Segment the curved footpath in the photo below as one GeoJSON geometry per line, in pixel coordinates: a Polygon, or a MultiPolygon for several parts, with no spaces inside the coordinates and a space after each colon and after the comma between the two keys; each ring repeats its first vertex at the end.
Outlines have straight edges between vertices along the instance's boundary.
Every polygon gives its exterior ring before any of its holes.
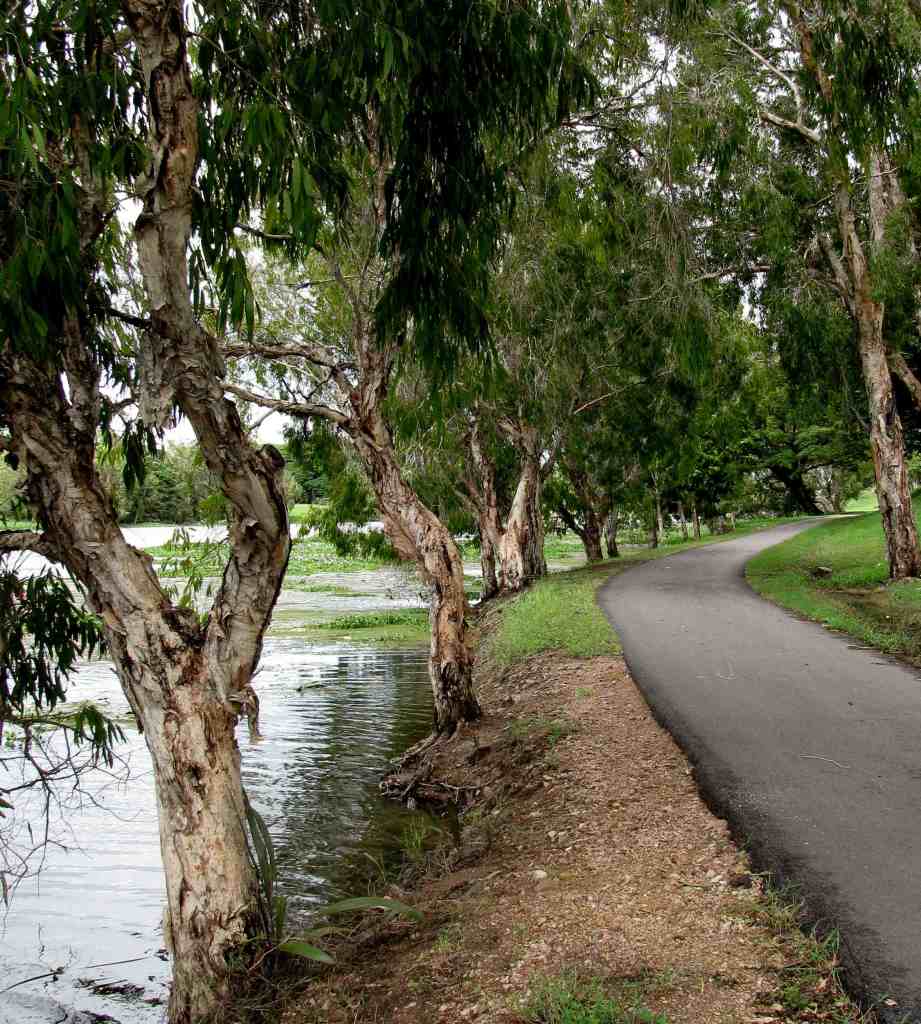
{"type": "Polygon", "coordinates": [[[599,602],[621,637],[628,666],[655,714],[689,755],[705,797],[746,842],[756,865],[799,887],[812,920],[840,929],[842,958],[852,992],[871,1000],[888,1000],[878,1007],[881,1020],[921,1022],[921,674],[814,624],[801,621],[755,595],[744,580],[744,565],[753,555],[815,523],[786,526],[649,562],[613,578],[599,593],[599,602]]]}

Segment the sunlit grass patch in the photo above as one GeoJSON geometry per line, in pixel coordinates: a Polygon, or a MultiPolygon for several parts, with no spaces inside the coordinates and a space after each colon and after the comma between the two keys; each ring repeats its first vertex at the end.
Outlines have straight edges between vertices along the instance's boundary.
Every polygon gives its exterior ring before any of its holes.
{"type": "Polygon", "coordinates": [[[500,625],[490,644],[490,655],[502,666],[546,650],[561,650],[578,658],[620,653],[620,646],[615,633],[595,600],[597,588],[606,578],[606,574],[579,571],[550,576],[538,581],[505,608],[500,625]]]}

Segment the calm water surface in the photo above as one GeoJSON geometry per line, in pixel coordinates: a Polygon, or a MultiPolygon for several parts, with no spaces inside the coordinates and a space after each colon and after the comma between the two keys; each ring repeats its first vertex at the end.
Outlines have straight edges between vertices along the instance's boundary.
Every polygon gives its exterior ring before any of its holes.
{"type": "MultiPolygon", "coordinates": [[[[253,743],[240,731],[244,781],[253,804],[268,822],[276,845],[283,891],[289,896],[289,913],[301,919],[319,902],[360,889],[353,864],[392,852],[409,814],[378,798],[377,781],[389,760],[427,732],[432,716],[424,649],[395,650],[339,644],[314,645],[298,638],[267,637],[257,685],[261,700],[263,740],[253,743]]],[[[68,849],[52,849],[38,881],[25,882],[17,891],[0,929],[0,989],[62,967],[61,973],[0,992],[0,1024],[77,1024],[102,1019],[145,1024],[162,1020],[169,968],[163,949],[161,920],[163,893],[152,779],[143,739],[132,731],[121,752],[130,764],[131,780],[126,786],[99,778],[80,812],[67,818],[71,829],[62,836],[68,849]],[[106,985],[136,986],[131,996],[107,992],[106,985]]],[[[111,665],[102,662],[83,666],[68,698],[102,700],[115,711],[126,707],[111,665]]]]}

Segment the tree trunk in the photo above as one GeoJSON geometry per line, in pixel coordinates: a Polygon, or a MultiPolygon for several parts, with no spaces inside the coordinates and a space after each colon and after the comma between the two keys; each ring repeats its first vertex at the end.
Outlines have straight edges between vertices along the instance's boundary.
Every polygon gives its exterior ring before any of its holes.
{"type": "MultiPolygon", "coordinates": [[[[189,290],[188,251],[198,150],[199,109],[186,56],[186,35],[180,8],[172,2],[124,0],[123,8],[134,38],[147,92],[149,162],[136,187],[144,208],[133,230],[152,323],[143,341],[140,412],[148,426],[164,426],[176,404],[192,424],[207,467],[216,476],[228,501],[230,557],[206,623],[199,625],[196,614],[171,607],[159,588],[148,557],[129,547],[98,509],[92,518],[99,538],[88,564],[70,566],[88,586],[90,602],[103,618],[122,684],[143,728],[154,766],[168,907],[164,931],[173,956],[174,979],[169,1008],[170,1024],[187,1024],[217,1017],[227,1005],[233,969],[239,968],[242,943],[255,933],[257,881],[246,847],[244,801],[233,725],[242,712],[254,721],[257,705],[250,683],[261,653],[262,641],[287,565],[290,539],[281,479],[283,460],[269,445],[258,451],[248,441],[236,409],[224,395],[224,367],[216,341],[197,321],[189,290]]],[[[87,520],[63,532],[63,537],[84,545],[91,529],[87,520]]],[[[48,495],[43,505],[60,515],[60,496],[48,495]]]]}
{"type": "Polygon", "coordinates": [[[666,535],[663,517],[660,491],[655,477],[653,477],[653,488],[655,507],[655,515],[657,535],[657,542],[666,540],[666,535]]]}
{"type": "Polygon", "coordinates": [[[599,562],[603,560],[602,543],[602,527],[593,509],[589,509],[586,513],[581,537],[586,557],[588,563],[599,562]]]}
{"type": "Polygon", "coordinates": [[[506,529],[500,541],[499,552],[500,561],[499,576],[500,587],[504,591],[514,592],[520,590],[534,580],[546,574],[546,564],[543,551],[544,533],[540,502],[541,483],[539,459],[531,444],[526,444],[519,480],[507,520],[506,529]]]}
{"type": "Polygon", "coordinates": [[[496,596],[499,592],[499,583],[497,573],[497,556],[500,532],[494,526],[487,513],[481,512],[478,518],[480,541],[480,559],[483,583],[481,594],[481,600],[488,600],[496,596]]]}
{"type": "Polygon", "coordinates": [[[593,508],[589,507],[583,513],[583,521],[581,526],[566,505],[561,503],[558,507],[559,514],[569,529],[579,537],[582,542],[588,564],[603,560],[601,541],[602,541],[602,527],[598,517],[593,508]]]}
{"type": "MultiPolygon", "coordinates": [[[[876,299],[871,273],[857,228],[848,185],[841,184],[836,197],[836,210],[853,289],[850,307],[857,323],[859,352],[868,399],[871,447],[875,471],[877,496],[887,543],[890,578],[898,579],[921,576],[921,554],[905,460],[903,431],[896,404],[883,334],[884,305],[876,299]]],[[[878,156],[872,155],[870,161],[868,180],[870,205],[869,235],[871,247],[876,251],[884,242],[888,207],[886,195],[887,187],[878,156]]]]}
{"type": "Polygon", "coordinates": [[[217,681],[235,667],[225,662],[217,664],[202,656],[191,659],[181,668],[169,664],[170,647],[168,634],[160,641],[160,673],[138,673],[130,654],[124,650],[117,662],[118,673],[126,692],[149,694],[159,688],[167,699],[154,705],[142,695],[134,701],[143,710],[140,720],[154,768],[163,863],[167,882],[167,910],[164,916],[164,940],[173,962],[173,980],[168,1017],[173,1024],[190,1024],[213,1017],[216,1008],[229,1005],[233,956],[245,954],[245,940],[266,930],[258,912],[257,883],[247,850],[246,817],[240,773],[240,756],[235,737],[236,714],[217,698],[217,681]]]}
{"type": "Polygon", "coordinates": [[[617,507],[612,507],[605,521],[605,526],[604,531],[607,554],[608,558],[615,558],[619,557],[619,551],[617,543],[617,536],[619,515],[617,507]]]}
{"type": "Polygon", "coordinates": [[[785,503],[785,509],[789,512],[801,511],[811,515],[820,515],[821,511],[814,494],[798,469],[793,469],[783,465],[773,465],[768,467],[770,472],[783,486],[787,490],[788,499],[785,503]]]}
{"type": "MultiPolygon", "coordinates": [[[[383,515],[385,531],[398,554],[417,563],[424,579],[431,589],[430,611],[431,635],[429,666],[434,705],[434,731],[436,735],[451,735],[461,723],[479,718],[480,709],[473,687],[472,671],[473,659],[466,637],[467,604],[462,560],[454,539],[436,515],[424,505],[404,478],[398,462],[389,428],[381,413],[379,399],[385,392],[387,355],[381,354],[379,387],[364,387],[352,403],[357,412],[344,427],[363,461],[383,515]]],[[[375,352],[366,347],[363,358],[369,366],[375,361],[375,352]]],[[[373,374],[365,373],[365,381],[373,379],[373,374]]]]}
{"type": "Polygon", "coordinates": [[[876,302],[862,305],[859,326],[860,353],[870,410],[870,437],[875,471],[877,496],[887,543],[890,578],[898,579],[921,576],[921,554],[904,454],[904,443],[902,427],[895,402],[885,348],[881,335],[882,315],[875,312],[876,302]]]}
{"type": "Polygon", "coordinates": [[[495,468],[481,442],[479,431],[480,407],[475,407],[467,438],[468,446],[473,469],[465,477],[468,500],[476,510],[481,544],[481,564],[483,583],[481,599],[488,600],[501,592],[497,570],[497,560],[502,532],[495,481],[495,468]]]}
{"type": "Polygon", "coordinates": [[[684,509],[683,502],[679,501],[678,504],[678,513],[680,522],[680,526],[683,540],[687,541],[689,536],[688,529],[688,525],[684,509]]]}
{"type": "MultiPolygon", "coordinates": [[[[169,1019],[174,1024],[191,1024],[214,1015],[229,1000],[232,965],[245,941],[255,933],[257,882],[247,853],[243,799],[234,729],[239,714],[255,711],[255,696],[249,684],[261,650],[261,639],[286,564],[289,541],[279,491],[275,531],[264,531],[254,519],[234,551],[208,621],[202,625],[193,611],[173,607],[163,593],[148,556],[127,544],[117,525],[114,508],[93,466],[92,395],[73,385],[68,401],[52,374],[18,359],[0,360],[8,386],[6,397],[17,452],[26,471],[26,491],[40,518],[52,555],[86,586],[88,606],[103,620],[108,647],[121,683],[141,729],[152,759],[167,899],[163,933],[174,964],[169,1019]]],[[[233,440],[229,425],[224,442],[233,440]]],[[[267,482],[275,471],[266,466],[267,482]]]]}
{"type": "Polygon", "coordinates": [[[696,503],[696,501],[692,503],[692,517],[694,538],[697,540],[701,540],[701,528],[699,515],[696,503]]]}

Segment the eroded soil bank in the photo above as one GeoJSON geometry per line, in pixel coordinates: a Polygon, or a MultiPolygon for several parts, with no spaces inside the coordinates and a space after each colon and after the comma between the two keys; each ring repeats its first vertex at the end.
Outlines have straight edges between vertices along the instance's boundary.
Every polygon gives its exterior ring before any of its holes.
{"type": "Polygon", "coordinates": [[[501,672],[481,656],[479,672],[484,719],[440,751],[432,775],[456,788],[462,813],[407,843],[407,868],[388,891],[424,911],[424,922],[368,920],[336,950],[338,966],[319,976],[286,1011],[286,1023],[551,1022],[689,1024],[864,1020],[837,987],[832,943],[818,943],[797,930],[793,908],[764,891],[763,879],[751,875],[745,858],[699,798],[687,760],[668,735],[657,725],[619,657],[575,658],[544,652],[501,672]]]}

